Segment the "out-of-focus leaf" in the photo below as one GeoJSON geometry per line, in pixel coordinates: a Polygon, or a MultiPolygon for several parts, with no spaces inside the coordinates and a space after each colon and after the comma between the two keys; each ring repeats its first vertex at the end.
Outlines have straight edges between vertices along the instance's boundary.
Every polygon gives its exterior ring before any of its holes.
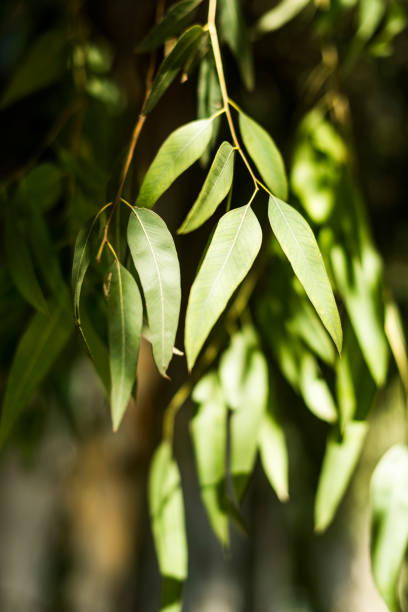
{"type": "Polygon", "coordinates": [[[387,13],[386,22],[379,34],[375,37],[374,41],[370,46],[370,51],[374,56],[385,57],[392,55],[393,50],[392,44],[395,37],[407,27],[408,23],[408,15],[405,7],[398,2],[393,1],[390,5],[387,13]]]}
{"type": "Polygon", "coordinates": [[[2,109],[12,104],[25,97],[58,81],[66,69],[66,36],[65,32],[59,29],[53,29],[40,36],[25,53],[24,57],[14,73],[11,81],[4,93],[0,101],[0,108],[2,109]]]}
{"type": "Polygon", "coordinates": [[[185,344],[188,367],[192,368],[201,349],[209,333],[225,308],[232,294],[247,274],[260,248],[262,239],[262,231],[258,221],[250,206],[246,205],[228,212],[219,221],[196,278],[191,289],[186,315],[185,344]]]}
{"type": "MultiPolygon", "coordinates": [[[[223,107],[223,102],[212,52],[208,52],[201,61],[199,71],[197,87],[197,115],[198,119],[208,118],[211,117],[223,107]]],[[[201,159],[202,165],[207,166],[210,156],[210,151],[216,142],[221,120],[220,116],[213,119],[212,128],[212,136],[209,144],[201,159]]]]}
{"type": "Polygon", "coordinates": [[[108,394],[111,386],[110,379],[109,354],[107,347],[98,334],[95,329],[91,318],[85,310],[82,316],[81,329],[95,369],[103,385],[105,392],[108,394]]]}
{"type": "Polygon", "coordinates": [[[169,441],[163,441],[155,452],[151,467],[149,481],[149,502],[153,533],[160,571],[163,580],[162,591],[162,612],[175,612],[181,609],[180,600],[183,581],[187,575],[187,547],[184,518],[184,507],[179,470],[173,457],[169,441]]]}
{"type": "Polygon", "coordinates": [[[372,514],[372,545],[371,549],[373,574],[376,585],[390,612],[397,612],[401,610],[398,594],[398,581],[408,543],[408,447],[401,445],[395,445],[382,457],[373,474],[371,484],[372,514]]]}
{"type": "Polygon", "coordinates": [[[92,255],[91,248],[91,241],[96,219],[92,219],[78,234],[75,244],[73,257],[72,274],[71,280],[73,293],[73,302],[74,314],[77,324],[80,325],[80,299],[83,282],[86,272],[90,264],[92,255]]]}
{"type": "Polygon", "coordinates": [[[275,491],[279,499],[283,502],[288,500],[289,496],[288,473],[288,453],[284,434],[281,427],[275,418],[273,412],[273,404],[276,400],[275,394],[269,401],[269,409],[264,413],[259,435],[259,447],[261,459],[264,471],[272,487],[275,491]]]}
{"type": "Polygon", "coordinates": [[[198,228],[211,216],[230,190],[232,184],[234,164],[234,148],[227,142],[223,142],[220,147],[217,153],[198,197],[178,232],[182,234],[190,232],[198,228]]]}
{"type": "Polygon", "coordinates": [[[141,297],[136,282],[131,274],[116,261],[112,268],[108,305],[108,321],[109,355],[111,382],[111,392],[110,396],[113,431],[117,430],[120,424],[127,406],[136,377],[137,365],[143,318],[143,307],[141,297]]]}
{"type": "Polygon", "coordinates": [[[201,25],[194,25],[181,35],[175,46],[169,54],[163,61],[154,80],[149,98],[144,111],[145,114],[150,113],[172,82],[185,63],[198,48],[205,32],[201,25]]]}
{"type": "Polygon", "coordinates": [[[167,368],[172,357],[179,316],[181,296],[180,273],[178,258],[173,239],[164,221],[153,211],[146,209],[133,207],[128,224],[127,238],[133,261],[141,282],[145,299],[154,359],[161,374],[165,376],[167,368]]]}
{"type": "Polygon", "coordinates": [[[282,199],[287,199],[287,180],[283,161],[279,151],[269,134],[256,121],[240,111],[239,116],[239,124],[242,137],[245,146],[267,186],[271,191],[275,195],[282,199]]]}
{"type": "Polygon", "coordinates": [[[363,421],[351,421],[346,425],[342,439],[339,439],[335,431],[328,440],[318,485],[315,504],[315,530],[321,532],[325,530],[331,522],[348,485],[361,452],[368,429],[368,424],[363,421]]]}
{"type": "Polygon", "coordinates": [[[295,17],[303,10],[310,0],[281,0],[281,2],[268,11],[259,19],[255,25],[255,32],[261,34],[277,30],[293,19],[295,17]]]}
{"type": "Polygon", "coordinates": [[[386,2],[383,0],[359,0],[359,6],[358,21],[359,23],[357,33],[357,37],[362,40],[365,41],[369,40],[372,36],[380,23],[386,9],[386,2]]]}
{"type": "Polygon", "coordinates": [[[386,305],[385,314],[385,331],[402,380],[405,389],[408,393],[408,362],[406,342],[403,326],[399,310],[397,304],[392,301],[388,301],[386,305]]]}
{"type": "Polygon", "coordinates": [[[241,77],[247,89],[253,89],[254,83],[254,72],[252,52],[248,37],[248,32],[242,12],[241,4],[241,0],[223,0],[219,5],[219,9],[220,29],[222,36],[228,44],[236,59],[240,71],[241,77]]]}
{"type": "Polygon", "coordinates": [[[29,237],[30,239],[32,252],[38,264],[38,268],[44,281],[48,286],[55,298],[60,296],[65,299],[69,294],[62,272],[56,247],[52,240],[44,217],[39,210],[31,210],[29,219],[30,227],[29,237]]]}
{"type": "Polygon", "coordinates": [[[85,88],[87,93],[94,98],[102,102],[106,107],[110,107],[114,111],[122,110],[125,105],[125,98],[124,94],[115,81],[108,77],[99,75],[88,77],[85,88]]]}
{"type": "Polygon", "coordinates": [[[49,302],[48,309],[49,314],[35,313],[19,342],[11,367],[2,406],[0,426],[0,446],[2,446],[9,435],[16,422],[37,389],[52,367],[55,361],[67,342],[73,330],[73,322],[69,307],[63,300],[49,302]]]}
{"type": "Polygon", "coordinates": [[[227,423],[227,410],[216,372],[211,372],[199,381],[192,394],[192,399],[198,403],[198,410],[191,423],[191,429],[194,446],[201,493],[210,521],[217,536],[224,546],[228,546],[229,539],[228,524],[228,515],[225,508],[227,423]]]}
{"type": "Polygon", "coordinates": [[[168,137],[160,148],[145,176],[136,202],[137,207],[152,208],[158,199],[182,173],[201,157],[209,142],[212,132],[211,119],[203,119],[191,122],[177,129],[168,137]]]}
{"type": "Polygon", "coordinates": [[[306,404],[313,413],[319,418],[330,423],[337,421],[337,409],[326,381],[321,376],[319,368],[316,359],[310,353],[304,352],[300,362],[299,383],[299,387],[306,404]]]}
{"type": "Polygon", "coordinates": [[[308,347],[321,359],[327,363],[333,365],[335,358],[335,350],[331,341],[327,333],[315,311],[303,297],[296,296],[297,298],[296,302],[293,306],[293,313],[289,319],[287,325],[288,330],[291,334],[296,335],[303,340],[308,347]]]}
{"type": "Polygon", "coordinates": [[[334,341],[339,352],[341,351],[342,341],[342,328],[336,304],[321,254],[312,230],[304,218],[293,208],[272,195],[269,200],[268,214],[272,229],[279,243],[292,266],[295,273],[301,283],[320,318],[334,341]]]}
{"type": "Polygon", "coordinates": [[[235,333],[232,338],[229,346],[222,356],[220,360],[219,372],[224,394],[229,407],[234,410],[238,409],[242,404],[241,388],[245,375],[246,369],[248,364],[247,360],[250,348],[248,341],[247,335],[243,333],[235,333]]]}
{"type": "Polygon", "coordinates": [[[145,52],[150,51],[164,44],[166,40],[177,35],[190,23],[194,16],[196,9],[203,0],[180,0],[171,6],[161,21],[155,26],[150,31],[137,48],[138,52],[145,52]]]}
{"type": "Polygon", "coordinates": [[[48,163],[44,163],[37,166],[26,175],[19,189],[19,198],[24,198],[24,200],[29,202],[32,208],[38,208],[43,211],[47,211],[58,201],[62,194],[63,185],[62,181],[63,177],[63,173],[59,167],[54,164],[48,163]]]}

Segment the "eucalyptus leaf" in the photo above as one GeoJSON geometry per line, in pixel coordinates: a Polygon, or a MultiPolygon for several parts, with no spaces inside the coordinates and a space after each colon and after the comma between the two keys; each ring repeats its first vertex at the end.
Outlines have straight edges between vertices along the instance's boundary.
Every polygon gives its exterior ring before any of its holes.
{"type": "Polygon", "coordinates": [[[83,282],[87,270],[90,264],[92,255],[91,248],[92,243],[91,241],[96,219],[94,219],[86,225],[88,226],[83,227],[78,234],[75,244],[73,258],[71,283],[73,292],[73,306],[75,319],[78,325],[80,325],[80,299],[83,282]]]}
{"type": "Polygon", "coordinates": [[[223,142],[218,150],[200,193],[192,208],[177,233],[183,234],[190,232],[201,226],[214,212],[218,206],[227,195],[231,188],[233,178],[234,160],[234,148],[227,142],[223,142]]]}
{"type": "Polygon", "coordinates": [[[219,221],[190,293],[186,316],[185,343],[188,367],[192,368],[201,349],[208,335],[225,308],[233,292],[245,277],[252,265],[260,248],[262,239],[262,232],[259,222],[250,207],[246,205],[228,212],[219,221]]]}
{"type": "Polygon", "coordinates": [[[280,501],[284,502],[288,500],[289,496],[288,473],[288,453],[284,434],[279,424],[272,413],[271,408],[264,413],[259,434],[259,449],[263,468],[268,479],[272,487],[275,491],[280,501]]]}
{"type": "Polygon", "coordinates": [[[172,357],[178,323],[181,297],[180,272],[177,254],[173,239],[164,221],[153,211],[146,209],[133,207],[128,224],[127,238],[134,264],[140,278],[145,298],[150,334],[155,362],[161,374],[165,375],[167,368],[172,357]]]}
{"type": "Polygon", "coordinates": [[[88,313],[86,307],[82,315],[81,328],[82,335],[96,371],[104,387],[104,390],[108,395],[111,387],[110,380],[109,353],[106,345],[97,332],[93,324],[92,317],[88,313]]]}
{"type": "Polygon", "coordinates": [[[272,195],[269,200],[268,216],[274,233],[284,252],[292,266],[296,275],[303,286],[316,311],[332,338],[339,352],[341,351],[342,341],[342,331],[340,319],[331,286],[317,242],[309,225],[299,212],[287,204],[272,195]]]}
{"type": "Polygon", "coordinates": [[[160,148],[145,176],[136,202],[137,207],[152,208],[158,199],[182,173],[201,157],[210,140],[212,132],[211,119],[204,119],[191,122],[177,129],[168,137],[160,148]]]}
{"type": "Polygon", "coordinates": [[[24,201],[29,201],[31,207],[40,209],[47,212],[58,201],[62,194],[63,190],[63,172],[59,167],[51,163],[42,163],[31,170],[24,178],[19,187],[19,196],[24,198],[24,201]]]}
{"type": "Polygon", "coordinates": [[[144,52],[150,51],[164,44],[166,40],[176,35],[186,27],[193,18],[195,13],[195,9],[201,4],[202,0],[180,0],[171,6],[166,13],[161,21],[156,25],[152,29],[138,46],[137,51],[144,52]]]}
{"type": "Polygon", "coordinates": [[[258,33],[265,33],[275,31],[283,26],[295,17],[309,4],[310,0],[281,0],[281,2],[265,13],[257,22],[254,29],[258,33]]]}
{"type": "Polygon", "coordinates": [[[110,397],[112,421],[114,432],[118,429],[129,401],[133,385],[136,379],[138,357],[143,318],[143,309],[141,297],[136,282],[131,274],[120,263],[116,262],[112,266],[108,305],[108,323],[109,355],[111,382],[111,392],[110,397]]]}
{"type": "Polygon", "coordinates": [[[237,62],[241,75],[243,81],[247,89],[251,90],[254,86],[254,72],[252,50],[249,42],[247,30],[242,11],[241,4],[241,0],[223,0],[219,4],[219,11],[220,29],[222,36],[228,44],[237,62]]]}

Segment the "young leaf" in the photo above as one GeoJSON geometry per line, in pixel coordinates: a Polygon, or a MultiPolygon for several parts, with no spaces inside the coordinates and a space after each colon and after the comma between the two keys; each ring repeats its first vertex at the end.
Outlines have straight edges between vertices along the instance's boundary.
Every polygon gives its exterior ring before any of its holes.
{"type": "Polygon", "coordinates": [[[281,0],[281,2],[265,13],[257,22],[254,29],[259,34],[265,33],[277,30],[290,21],[299,14],[310,1],[311,0],[281,0]]]}
{"type": "Polygon", "coordinates": [[[281,199],[286,199],[288,190],[285,169],[281,155],[274,142],[267,132],[257,123],[252,118],[241,112],[239,114],[239,122],[242,138],[245,146],[267,186],[271,192],[281,199]]]}
{"type": "Polygon", "coordinates": [[[161,374],[165,375],[167,368],[172,357],[179,316],[181,295],[179,262],[173,239],[164,221],[155,213],[147,209],[133,207],[133,212],[130,216],[127,234],[130,251],[141,282],[145,298],[153,353],[156,364],[161,374]]]}
{"type": "Polygon", "coordinates": [[[275,491],[280,501],[287,501],[289,497],[288,474],[288,455],[284,433],[275,418],[270,407],[264,414],[263,417],[259,435],[259,447],[262,464],[266,475],[272,487],[275,491]]]}
{"type": "Polygon", "coordinates": [[[152,208],[158,199],[182,173],[201,157],[209,142],[212,132],[211,119],[204,119],[191,122],[177,129],[164,141],[144,178],[136,203],[138,207],[152,208]]]}
{"type": "Polygon", "coordinates": [[[395,445],[382,457],[373,474],[371,484],[372,510],[372,565],[374,579],[380,593],[387,605],[390,612],[399,612],[401,609],[398,596],[398,581],[408,543],[408,447],[400,445],[395,445]]]}
{"type": "Polygon", "coordinates": [[[137,48],[138,52],[145,52],[153,50],[165,43],[166,40],[176,35],[185,28],[194,16],[195,10],[203,0],[181,0],[171,6],[161,21],[150,31],[137,48]]]}
{"type": "Polygon", "coordinates": [[[217,207],[227,195],[232,185],[234,162],[234,148],[227,142],[223,142],[218,150],[203,186],[198,197],[178,232],[182,234],[190,232],[196,229],[200,226],[213,214],[217,207]]]}
{"type": "Polygon", "coordinates": [[[348,485],[361,452],[368,429],[368,424],[363,421],[351,421],[346,426],[342,440],[338,439],[335,431],[328,440],[319,480],[315,503],[315,530],[321,532],[325,530],[331,522],[348,485]]]}
{"type": "Polygon", "coordinates": [[[138,287],[132,275],[119,262],[113,264],[108,303],[108,328],[111,383],[111,393],[110,397],[113,428],[115,432],[120,424],[127,406],[136,377],[137,365],[143,317],[143,307],[138,287]]]}
{"type": "Polygon", "coordinates": [[[154,80],[151,91],[144,113],[147,114],[151,112],[174,79],[185,63],[197,49],[205,32],[201,25],[194,25],[181,35],[175,46],[169,54],[163,61],[154,80]]]}
{"type": "Polygon", "coordinates": [[[13,427],[34,393],[49,371],[68,340],[73,330],[72,314],[64,301],[60,300],[49,303],[48,314],[36,313],[20,340],[12,364],[3,401],[0,425],[0,448],[4,443],[13,427]]]}
{"type": "Polygon", "coordinates": [[[340,319],[330,283],[318,245],[310,227],[304,218],[292,207],[272,195],[269,201],[268,214],[272,229],[279,243],[292,266],[295,273],[305,290],[309,298],[326,328],[333,339],[339,352],[341,351],[342,341],[342,331],[340,319]]]}
{"type": "Polygon", "coordinates": [[[223,38],[225,39],[234,55],[238,64],[242,79],[245,85],[249,90],[253,89],[254,83],[254,74],[253,59],[246,26],[242,13],[241,4],[241,0],[223,0],[219,5],[220,26],[223,38]]]}
{"type": "Polygon", "coordinates": [[[259,222],[250,207],[246,205],[228,212],[219,221],[190,293],[186,317],[185,344],[188,366],[191,370],[209,333],[226,306],[232,294],[247,274],[260,248],[262,239],[262,232],[259,222]]]}

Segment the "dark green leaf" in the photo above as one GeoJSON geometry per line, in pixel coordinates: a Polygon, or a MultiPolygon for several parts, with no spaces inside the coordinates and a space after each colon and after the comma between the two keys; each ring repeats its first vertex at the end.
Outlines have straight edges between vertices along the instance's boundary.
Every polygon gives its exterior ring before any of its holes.
{"type": "Polygon", "coordinates": [[[249,90],[253,89],[254,83],[254,72],[252,52],[248,38],[248,34],[241,7],[241,0],[223,0],[219,4],[220,27],[222,36],[228,44],[236,59],[244,84],[249,90]]]}
{"type": "Polygon", "coordinates": [[[63,177],[63,173],[56,165],[49,163],[44,163],[37,166],[26,175],[19,189],[19,196],[30,202],[30,206],[34,208],[38,208],[43,211],[47,211],[58,201],[62,194],[63,185],[62,181],[63,177]]]}
{"type": "MultiPolygon", "coordinates": [[[[214,114],[222,109],[223,105],[222,97],[215,65],[212,52],[208,52],[201,61],[199,71],[197,89],[197,98],[198,102],[197,113],[197,117],[200,119],[212,117],[214,114]]],[[[212,127],[212,136],[209,144],[201,159],[202,164],[206,166],[209,160],[212,147],[215,145],[221,122],[221,117],[217,117],[213,120],[212,127]]]]}
{"type": "Polygon", "coordinates": [[[72,276],[71,280],[73,293],[73,304],[74,314],[77,324],[80,325],[80,312],[79,308],[81,291],[84,278],[92,258],[91,241],[96,219],[93,219],[88,225],[80,230],[75,243],[72,270],[72,276]]]}
{"type": "Polygon", "coordinates": [[[139,52],[145,52],[150,51],[160,46],[168,39],[175,36],[187,26],[194,16],[195,10],[203,0],[181,0],[171,6],[161,21],[150,31],[137,48],[139,52]]]}

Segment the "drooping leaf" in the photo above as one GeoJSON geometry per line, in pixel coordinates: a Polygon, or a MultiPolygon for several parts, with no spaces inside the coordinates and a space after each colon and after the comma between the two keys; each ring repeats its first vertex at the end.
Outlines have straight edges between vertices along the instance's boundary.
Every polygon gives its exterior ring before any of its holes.
{"type": "Polygon", "coordinates": [[[404,386],[407,393],[408,391],[408,361],[405,335],[400,312],[396,303],[392,301],[388,301],[386,305],[385,314],[385,328],[386,334],[404,386]]]}
{"type": "Polygon", "coordinates": [[[177,129],[168,137],[160,148],[145,176],[136,202],[137,207],[152,208],[158,199],[183,172],[199,159],[205,150],[211,137],[212,130],[210,118],[191,122],[177,129]]]}
{"type": "Polygon", "coordinates": [[[192,398],[198,405],[197,413],[192,420],[191,427],[199,480],[202,498],[214,531],[223,545],[227,546],[229,541],[228,522],[228,515],[225,508],[227,424],[227,410],[216,372],[211,372],[202,378],[193,391],[192,398]]]}
{"type": "Polygon", "coordinates": [[[337,409],[328,385],[322,376],[317,361],[314,356],[306,351],[302,351],[299,367],[299,379],[298,384],[304,400],[309,409],[319,418],[327,422],[332,423],[337,420],[337,409]]]}
{"type": "Polygon", "coordinates": [[[73,293],[73,304],[74,314],[77,324],[80,325],[80,299],[83,282],[86,272],[90,264],[92,256],[91,245],[92,234],[95,226],[95,218],[88,225],[81,229],[77,237],[75,244],[73,258],[71,282],[73,293]]]}
{"type": "Polygon", "coordinates": [[[267,186],[273,194],[282,199],[287,199],[287,180],[283,161],[279,151],[269,134],[256,121],[240,111],[239,116],[239,124],[242,137],[245,146],[267,186]]]}
{"type": "Polygon", "coordinates": [[[303,340],[308,347],[321,359],[332,366],[335,360],[335,350],[331,341],[316,312],[304,297],[296,296],[298,298],[293,306],[293,313],[289,319],[287,325],[288,330],[291,334],[296,335],[303,340]]]}
{"type": "Polygon", "coordinates": [[[173,457],[169,441],[163,441],[156,451],[152,461],[149,480],[149,501],[151,521],[159,567],[162,578],[162,612],[175,612],[181,610],[180,600],[183,582],[187,575],[187,546],[184,519],[184,507],[179,470],[173,457]]]}
{"type": "Polygon", "coordinates": [[[131,274],[120,264],[116,262],[113,265],[110,285],[108,305],[108,323],[109,353],[111,384],[111,392],[110,396],[112,420],[114,432],[118,429],[127,406],[136,377],[137,365],[143,317],[143,309],[141,297],[136,282],[131,274]]]}
{"type": "Polygon", "coordinates": [[[188,366],[191,370],[209,333],[226,306],[232,294],[247,274],[260,248],[262,239],[262,232],[259,222],[250,207],[246,205],[228,212],[219,221],[190,293],[186,317],[185,344],[188,366]]]}
{"type": "Polygon", "coordinates": [[[81,329],[84,339],[95,369],[103,385],[105,391],[108,395],[111,386],[110,379],[109,353],[106,345],[97,332],[92,322],[92,319],[85,309],[81,317],[81,329]]]}
{"type": "Polygon", "coordinates": [[[230,409],[236,410],[241,406],[242,400],[242,391],[241,387],[244,379],[248,363],[247,360],[250,348],[245,333],[235,333],[232,338],[229,346],[220,358],[219,373],[225,398],[230,409]]]}
{"type": "Polygon", "coordinates": [[[181,35],[175,46],[169,54],[163,61],[154,80],[149,98],[144,111],[145,114],[150,113],[172,82],[185,63],[197,49],[205,33],[204,29],[199,25],[194,25],[181,35]]]}
{"type": "Polygon", "coordinates": [[[222,36],[228,44],[237,62],[240,71],[241,77],[247,89],[253,89],[254,83],[254,72],[252,52],[248,37],[248,33],[242,12],[241,4],[241,0],[223,0],[219,5],[219,10],[220,28],[222,36]]]}
{"type": "Polygon", "coordinates": [[[200,193],[192,208],[178,231],[181,234],[190,232],[201,226],[214,212],[218,206],[227,195],[232,185],[234,162],[234,148],[227,142],[223,142],[218,150],[200,193]]]}
{"type": "Polygon", "coordinates": [[[56,297],[60,296],[65,298],[69,296],[69,291],[67,287],[63,276],[56,246],[52,239],[44,217],[39,210],[31,210],[29,219],[30,227],[30,231],[29,236],[31,244],[31,249],[37,262],[39,271],[44,281],[48,286],[52,294],[56,297]]]}
{"type": "Polygon", "coordinates": [[[371,38],[378,26],[383,16],[386,9],[386,3],[382,0],[359,0],[359,12],[358,16],[359,24],[357,33],[357,37],[363,41],[367,41],[371,38]]]}
{"type": "Polygon", "coordinates": [[[269,201],[268,214],[272,229],[299,280],[303,286],[309,298],[340,352],[342,344],[342,331],[340,319],[330,283],[318,245],[310,227],[304,218],[293,208],[272,195],[269,201]]]}
{"type": "Polygon", "coordinates": [[[194,18],[195,10],[203,0],[180,0],[169,8],[162,20],[155,26],[152,29],[138,46],[137,51],[144,52],[150,51],[164,44],[166,40],[179,34],[190,22],[194,18]]]}
{"type": "Polygon", "coordinates": [[[371,480],[372,516],[372,545],[371,549],[373,574],[376,585],[390,612],[400,612],[401,608],[399,603],[398,590],[398,582],[408,543],[408,447],[401,445],[395,445],[385,453],[376,467],[371,480]]]}
{"type": "Polygon", "coordinates": [[[62,193],[63,185],[63,173],[59,167],[51,163],[42,163],[31,170],[24,178],[19,189],[19,197],[24,197],[24,201],[29,201],[31,207],[38,208],[43,211],[49,210],[59,199],[62,193]]]}
{"type": "Polygon", "coordinates": [[[260,34],[274,31],[280,28],[297,16],[306,6],[310,0],[281,0],[281,2],[265,13],[257,22],[254,29],[256,32],[260,34]]]}
{"type": "Polygon", "coordinates": [[[154,358],[159,371],[164,375],[172,357],[179,316],[181,295],[179,262],[173,239],[164,221],[153,211],[146,209],[133,207],[129,220],[127,234],[130,251],[141,282],[145,298],[154,358]]]}
{"type": "Polygon", "coordinates": [[[11,367],[2,405],[0,428],[0,448],[4,443],[16,422],[37,389],[52,367],[55,361],[67,342],[73,330],[73,322],[69,306],[62,300],[49,302],[48,309],[49,314],[44,314],[39,312],[34,315],[19,342],[11,367]]]}
{"type": "Polygon", "coordinates": [[[315,530],[321,532],[325,530],[331,522],[348,485],[361,452],[368,429],[368,424],[363,421],[351,421],[346,426],[341,440],[334,431],[328,440],[319,480],[315,503],[315,530]]]}

